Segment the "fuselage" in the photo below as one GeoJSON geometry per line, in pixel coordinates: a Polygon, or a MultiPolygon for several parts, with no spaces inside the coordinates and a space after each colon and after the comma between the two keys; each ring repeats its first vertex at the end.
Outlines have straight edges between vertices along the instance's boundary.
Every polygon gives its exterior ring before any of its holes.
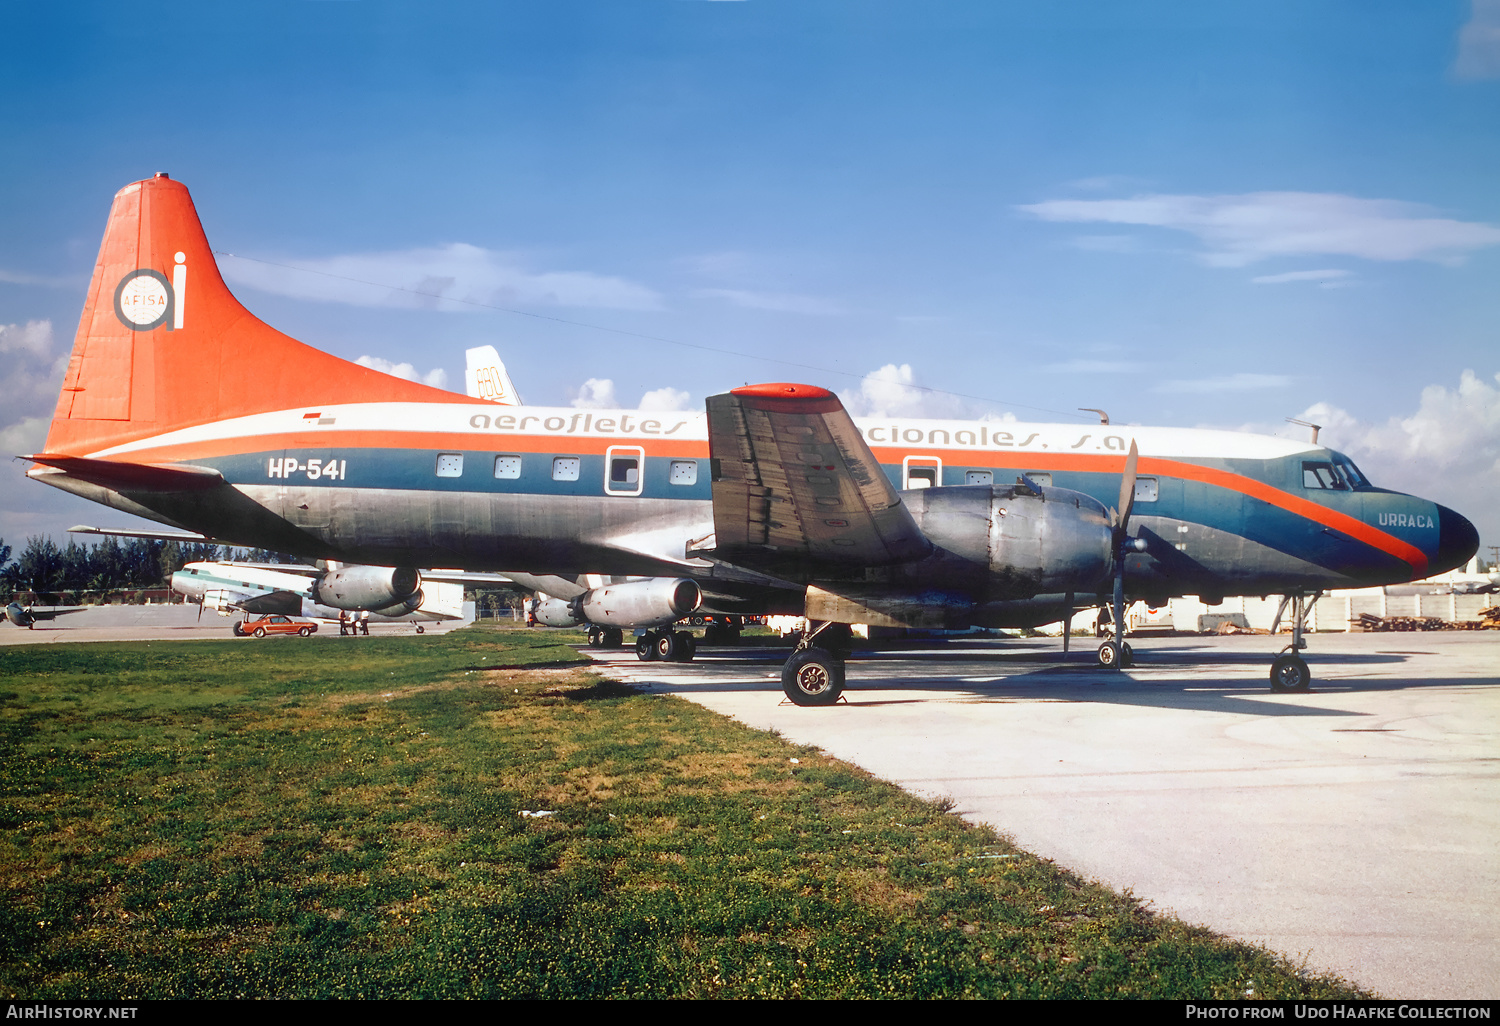
{"type": "MultiPolygon", "coordinates": [[[[189,465],[214,469],[245,499],[297,530],[305,556],[376,564],[569,574],[724,576],[724,569],[689,553],[713,535],[712,468],[704,414],[532,407],[504,410],[488,404],[370,403],[291,409],[219,421],[108,447],[90,456],[136,463],[189,465]]],[[[990,488],[1026,479],[1044,489],[1067,489],[1115,506],[1126,452],[1134,440],[1140,453],[1130,534],[1146,545],[1126,561],[1130,591],[1140,596],[1255,594],[1398,583],[1446,570],[1468,558],[1478,540],[1469,522],[1433,502],[1372,486],[1344,455],[1315,445],[1244,433],[1192,429],[879,418],[855,421],[887,476],[919,512],[927,489],[990,488]]],[[[253,514],[200,494],[133,492],[124,503],[147,515],[241,545],[269,544],[253,514]]],[[[101,490],[38,469],[34,476],[93,497],[101,490]]]]}

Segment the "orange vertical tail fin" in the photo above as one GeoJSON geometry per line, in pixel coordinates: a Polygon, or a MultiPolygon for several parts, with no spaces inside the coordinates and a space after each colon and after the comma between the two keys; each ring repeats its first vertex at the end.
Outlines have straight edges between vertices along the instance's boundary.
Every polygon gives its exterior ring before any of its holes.
{"type": "Polygon", "coordinates": [[[223,281],[186,187],[161,174],[125,187],[115,197],[46,446],[47,453],[79,456],[174,429],[250,414],[310,405],[358,402],[466,402],[464,397],[374,371],[308,347],[258,320],[235,299],[223,281]]]}

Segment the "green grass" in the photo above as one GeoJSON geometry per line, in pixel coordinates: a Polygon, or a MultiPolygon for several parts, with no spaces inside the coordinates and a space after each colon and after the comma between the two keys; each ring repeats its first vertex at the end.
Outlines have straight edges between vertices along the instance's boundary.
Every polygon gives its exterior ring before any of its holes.
{"type": "Polygon", "coordinates": [[[672,698],[640,695],[576,669],[570,634],[479,629],[422,637],[9,647],[0,668],[0,825],[0,993],[19,998],[447,997],[1071,997],[1318,998],[1360,996],[1347,986],[1147,911],[857,769],[672,698]]]}

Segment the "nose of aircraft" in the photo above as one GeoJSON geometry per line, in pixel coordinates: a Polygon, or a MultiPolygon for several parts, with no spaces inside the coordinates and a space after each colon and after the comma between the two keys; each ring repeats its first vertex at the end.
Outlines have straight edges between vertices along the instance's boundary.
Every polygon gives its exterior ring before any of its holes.
{"type": "Polygon", "coordinates": [[[1429,574],[1434,575],[1463,566],[1471,559],[1478,550],[1479,542],[1477,531],[1472,523],[1456,512],[1439,504],[1439,542],[1436,556],[1429,566],[1429,574]]]}

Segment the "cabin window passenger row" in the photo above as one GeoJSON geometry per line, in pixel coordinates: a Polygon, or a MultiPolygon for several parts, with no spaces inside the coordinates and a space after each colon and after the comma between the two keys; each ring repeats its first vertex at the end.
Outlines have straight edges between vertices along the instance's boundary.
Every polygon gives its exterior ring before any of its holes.
{"type": "Polygon", "coordinates": [[[1134,490],[1134,500],[1140,502],[1158,502],[1159,492],[1158,479],[1151,477],[1137,477],[1134,490]]]}
{"type": "Polygon", "coordinates": [[[556,481],[578,481],[580,474],[580,457],[555,457],[553,460],[552,479],[556,481]]]}
{"type": "Polygon", "coordinates": [[[436,461],[436,476],[440,477],[455,478],[462,476],[463,462],[463,455],[458,453],[438,453],[436,461]]]}
{"type": "Polygon", "coordinates": [[[494,478],[499,479],[519,479],[521,470],[521,456],[514,454],[496,455],[494,465],[494,478]]]}
{"type": "Polygon", "coordinates": [[[673,485],[686,486],[697,484],[698,464],[696,460],[674,460],[670,462],[669,475],[669,483],[673,485]]]}

